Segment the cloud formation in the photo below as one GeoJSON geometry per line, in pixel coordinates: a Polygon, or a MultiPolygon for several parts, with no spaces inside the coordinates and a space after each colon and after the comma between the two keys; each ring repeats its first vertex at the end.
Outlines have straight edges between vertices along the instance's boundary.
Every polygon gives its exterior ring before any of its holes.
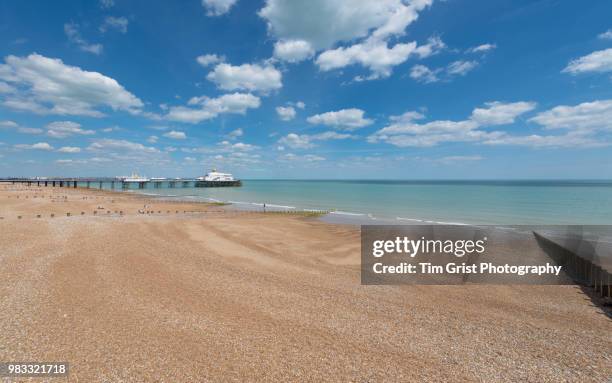
{"type": "Polygon", "coordinates": [[[185,132],[172,130],[173,131],[168,132],[163,134],[164,137],[179,140],[183,140],[187,138],[186,134],[184,133],[185,132]]]}
{"type": "Polygon", "coordinates": [[[315,53],[313,48],[308,41],[301,40],[283,40],[275,43],[274,48],[274,52],[273,54],[275,58],[292,63],[299,62],[312,57],[315,53]]]}
{"type": "Polygon", "coordinates": [[[204,54],[206,55],[201,55],[196,58],[196,60],[201,66],[206,67],[211,66],[209,65],[220,63],[224,61],[225,61],[225,57],[214,54],[204,54]]]}
{"type": "Polygon", "coordinates": [[[608,49],[597,51],[582,57],[573,60],[564,68],[562,72],[574,75],[585,73],[594,72],[599,73],[612,72],[612,48],[608,48],[608,49]]]}
{"type": "Polygon", "coordinates": [[[119,17],[107,16],[102,23],[99,28],[100,32],[105,33],[110,30],[114,30],[119,32],[123,34],[127,33],[127,30],[129,22],[127,18],[123,17],[119,17]]]}
{"type": "Polygon", "coordinates": [[[525,101],[512,103],[492,102],[486,103],[484,107],[474,109],[469,119],[460,121],[437,120],[421,124],[415,121],[425,117],[417,112],[409,112],[391,119],[392,123],[368,137],[368,142],[384,142],[400,147],[428,147],[448,142],[473,142],[488,145],[507,145],[526,146],[538,148],[586,148],[607,146],[611,144],[606,137],[598,134],[612,131],[612,100],[599,100],[572,106],[558,106],[538,114],[527,121],[541,125],[545,130],[558,129],[566,129],[566,133],[559,135],[532,134],[528,135],[512,135],[504,131],[488,131],[480,128],[515,123],[518,117],[535,109],[535,103],[525,101]]]}
{"type": "Polygon", "coordinates": [[[4,95],[2,105],[15,110],[32,112],[38,114],[74,115],[80,116],[101,117],[105,115],[98,107],[107,107],[113,110],[120,110],[135,114],[140,113],[144,103],[138,98],[129,92],[114,79],[95,72],[85,71],[78,67],[64,64],[62,60],[49,58],[36,54],[31,54],[26,57],[19,57],[10,55],[5,58],[5,64],[0,64],[0,79],[20,88],[18,92],[4,95]]]}
{"type": "Polygon", "coordinates": [[[30,144],[17,144],[13,146],[17,149],[36,150],[50,151],[53,150],[53,146],[52,146],[46,142],[38,142],[40,143],[30,144]]]}
{"type": "Polygon", "coordinates": [[[202,5],[207,11],[207,16],[220,16],[229,12],[232,7],[238,0],[202,0],[202,5]]]}
{"type": "Polygon", "coordinates": [[[316,146],[314,141],[340,140],[354,137],[352,135],[344,133],[339,133],[331,131],[327,132],[319,133],[320,134],[309,135],[305,134],[299,135],[295,133],[290,133],[278,140],[278,144],[282,145],[287,146],[294,149],[307,149],[316,146]]]}
{"type": "Polygon", "coordinates": [[[100,44],[92,44],[85,40],[81,35],[79,28],[77,24],[71,22],[64,24],[64,31],[69,41],[77,46],[81,50],[90,53],[98,55],[102,54],[103,46],[100,44]]]}
{"type": "Polygon", "coordinates": [[[374,122],[372,119],[364,118],[364,111],[356,108],[348,108],[350,109],[345,109],[318,114],[308,117],[307,121],[312,124],[329,126],[335,128],[349,130],[355,130],[370,125],[374,122]]]}
{"type": "Polygon", "coordinates": [[[221,114],[245,114],[248,109],[259,108],[261,103],[260,98],[248,93],[234,93],[225,95],[215,98],[210,98],[205,96],[191,98],[188,103],[189,107],[181,106],[170,107],[169,111],[164,117],[169,120],[190,123],[198,123],[205,120],[212,119],[221,114]]]}
{"type": "Polygon", "coordinates": [[[432,55],[445,47],[440,38],[431,38],[428,43],[418,48],[416,42],[390,44],[390,38],[404,35],[407,27],[418,18],[418,13],[431,4],[431,0],[416,0],[407,2],[398,0],[363,1],[339,0],[317,0],[305,2],[282,0],[268,0],[263,8],[259,11],[259,15],[266,20],[269,34],[278,40],[275,46],[275,57],[292,62],[300,61],[313,56],[316,51],[323,51],[315,60],[320,70],[327,71],[357,64],[368,68],[372,74],[366,77],[360,76],[355,80],[373,79],[390,76],[393,67],[405,62],[411,54],[422,58],[432,55]],[[334,47],[337,43],[357,41],[362,40],[351,45],[334,47]]]}
{"type": "Polygon", "coordinates": [[[295,118],[296,114],[295,110],[292,106],[288,106],[284,107],[282,106],[278,106],[280,107],[276,107],[276,110],[277,114],[281,120],[285,121],[289,121],[295,118]]]}
{"type": "Polygon", "coordinates": [[[391,123],[368,137],[368,142],[385,142],[400,147],[429,147],[448,142],[491,142],[507,136],[503,131],[487,131],[478,128],[484,127],[510,124],[514,123],[518,117],[534,109],[535,103],[522,101],[513,103],[506,103],[495,101],[486,103],[484,107],[475,108],[469,119],[459,121],[443,120],[436,120],[424,123],[420,123],[416,121],[426,118],[422,113],[412,111],[391,118],[391,123]]]}
{"type": "Polygon", "coordinates": [[[272,66],[263,66],[256,64],[244,64],[237,66],[225,63],[220,63],[207,75],[207,79],[215,83],[220,89],[227,90],[239,90],[256,91],[264,93],[274,90],[282,88],[282,76],[281,72],[272,66]]]}
{"type": "Polygon", "coordinates": [[[58,121],[47,124],[47,135],[54,138],[65,138],[74,135],[91,135],[96,133],[92,130],[88,130],[82,129],[81,125],[75,122],[69,121],[58,121]]]}
{"type": "Polygon", "coordinates": [[[474,60],[457,60],[445,66],[447,67],[431,69],[424,65],[420,64],[414,65],[409,72],[409,76],[416,81],[427,84],[430,83],[434,83],[440,81],[449,81],[458,76],[464,76],[476,68],[480,64],[474,60]]]}

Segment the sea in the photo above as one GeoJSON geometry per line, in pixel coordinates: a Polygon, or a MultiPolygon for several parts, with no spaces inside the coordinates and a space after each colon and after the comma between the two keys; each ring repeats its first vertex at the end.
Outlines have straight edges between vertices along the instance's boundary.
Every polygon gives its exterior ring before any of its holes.
{"type": "MultiPolygon", "coordinates": [[[[312,211],[329,211],[331,217],[353,218],[361,222],[374,221],[405,223],[432,223],[478,225],[612,225],[612,181],[588,180],[485,180],[479,181],[429,180],[243,180],[242,187],[202,188],[176,186],[172,188],[168,182],[158,184],[148,183],[145,189],[128,188],[128,192],[139,193],[171,199],[194,200],[229,203],[232,208],[250,210],[267,210],[312,211]]],[[[110,188],[110,184],[103,184],[104,189],[110,188]]]]}

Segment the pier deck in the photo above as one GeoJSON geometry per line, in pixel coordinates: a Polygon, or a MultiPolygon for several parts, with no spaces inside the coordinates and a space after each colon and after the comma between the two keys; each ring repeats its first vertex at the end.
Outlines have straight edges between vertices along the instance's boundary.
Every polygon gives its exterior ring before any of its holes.
{"type": "Polygon", "coordinates": [[[50,177],[46,178],[0,178],[0,182],[5,183],[21,184],[42,186],[61,187],[73,187],[98,188],[102,189],[105,186],[110,189],[130,189],[132,185],[140,189],[145,189],[151,186],[154,188],[160,188],[165,185],[169,188],[209,187],[232,187],[241,186],[241,180],[229,181],[207,181],[191,178],[157,179],[153,179],[146,181],[129,181],[121,178],[103,177],[50,177]]]}

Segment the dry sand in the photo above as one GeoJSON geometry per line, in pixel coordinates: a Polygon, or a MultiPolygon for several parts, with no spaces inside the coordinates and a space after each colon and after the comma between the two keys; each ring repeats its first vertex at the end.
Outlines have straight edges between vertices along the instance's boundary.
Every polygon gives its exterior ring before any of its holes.
{"type": "Polygon", "coordinates": [[[607,382],[612,376],[612,322],[577,286],[361,286],[359,275],[359,231],[355,227],[330,225],[305,217],[223,212],[221,207],[192,204],[149,202],[141,197],[92,190],[26,187],[0,184],[0,361],[69,361],[71,382],[157,381],[174,382],[235,381],[434,381],[607,382]],[[156,213],[138,214],[140,208],[156,213]]]}

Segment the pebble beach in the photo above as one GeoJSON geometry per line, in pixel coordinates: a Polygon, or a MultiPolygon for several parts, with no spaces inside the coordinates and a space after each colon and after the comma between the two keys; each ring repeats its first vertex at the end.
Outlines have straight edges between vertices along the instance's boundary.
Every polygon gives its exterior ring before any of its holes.
{"type": "Polygon", "coordinates": [[[0,361],[67,361],[70,365],[70,376],[52,381],[90,382],[105,381],[139,382],[300,381],[346,381],[587,382],[607,382],[612,376],[612,320],[577,286],[361,286],[360,281],[360,235],[358,226],[328,224],[308,215],[234,211],[215,204],[167,201],[122,192],[0,184],[0,361]]]}

